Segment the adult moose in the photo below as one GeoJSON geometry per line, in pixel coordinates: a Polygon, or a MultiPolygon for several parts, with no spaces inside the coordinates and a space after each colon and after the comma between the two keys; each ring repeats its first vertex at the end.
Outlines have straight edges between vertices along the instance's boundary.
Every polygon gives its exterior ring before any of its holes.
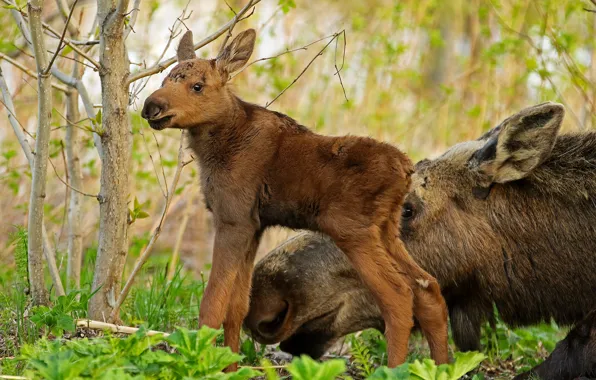
{"type": "MultiPolygon", "coordinates": [[[[527,325],[554,318],[559,324],[571,324],[581,320],[596,304],[596,133],[564,134],[557,137],[564,114],[564,107],[552,102],[523,109],[477,140],[457,144],[436,159],[420,161],[415,167],[412,189],[406,198],[402,212],[401,237],[413,258],[439,281],[448,306],[454,341],[460,350],[476,350],[480,348],[480,329],[482,322],[492,317],[494,304],[505,322],[514,325],[527,325]]],[[[295,354],[304,352],[318,357],[338,338],[348,333],[370,327],[383,329],[383,321],[376,306],[337,246],[328,237],[307,232],[280,246],[256,265],[250,311],[245,323],[256,340],[266,343],[282,342],[281,349],[295,354]]],[[[589,353],[596,354],[595,335],[589,353]]]]}
{"type": "MultiPolygon", "coordinates": [[[[213,213],[216,232],[211,275],[200,309],[199,324],[219,328],[223,322],[225,344],[238,352],[240,328],[249,308],[249,296],[254,257],[263,229],[276,225],[325,232],[340,247],[378,303],[385,323],[388,342],[388,364],[393,367],[406,359],[408,339],[414,314],[430,344],[432,357],[440,363],[447,362],[447,310],[437,282],[414,262],[398,238],[401,206],[410,185],[410,178],[413,168],[409,159],[395,147],[363,137],[328,137],[315,134],[289,117],[243,101],[234,95],[227,84],[230,75],[245,65],[254,49],[255,30],[241,32],[214,60],[196,59],[190,31],[184,35],[178,48],[178,64],[165,79],[161,88],[146,99],[142,114],[153,129],[176,128],[189,130],[191,147],[198,158],[201,174],[201,184],[207,206],[213,213]]],[[[259,327],[266,330],[269,324],[263,323],[259,327]]]]}

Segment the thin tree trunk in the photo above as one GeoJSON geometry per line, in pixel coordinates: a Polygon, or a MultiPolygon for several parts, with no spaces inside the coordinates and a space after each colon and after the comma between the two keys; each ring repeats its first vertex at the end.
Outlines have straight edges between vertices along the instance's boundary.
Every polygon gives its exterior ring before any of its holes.
{"type": "Polygon", "coordinates": [[[98,0],[98,22],[101,27],[100,34],[100,74],[102,90],[103,123],[101,137],[103,156],[101,176],[101,186],[99,198],[100,206],[100,225],[98,250],[93,283],[93,290],[100,288],[89,303],[89,315],[91,319],[104,320],[110,315],[120,291],[121,280],[127,252],[128,182],[130,147],[130,132],[127,115],[129,63],[123,37],[125,13],[128,7],[128,1],[98,0]]]}
{"type": "MultiPolygon", "coordinates": [[[[82,240],[81,205],[82,195],[78,192],[70,189],[70,199],[68,207],[68,243],[67,282],[67,288],[70,290],[76,290],[80,289],[80,279],[82,255],[82,240]]],[[[77,189],[82,189],[82,176],[79,153],[80,149],[80,144],[78,136],[78,128],[70,123],[76,123],[80,117],[78,101],[78,92],[73,88],[67,97],[67,107],[66,148],[67,166],[72,188],[77,189]]],[[[79,63],[75,61],[73,71],[73,77],[80,80],[82,74],[79,63]]]]}
{"type": "Polygon", "coordinates": [[[37,305],[48,303],[48,294],[44,281],[43,254],[43,228],[44,206],[47,170],[47,164],[49,152],[48,145],[49,144],[52,100],[51,95],[51,76],[45,73],[48,65],[48,59],[43,38],[41,19],[43,0],[32,0],[28,3],[29,23],[38,76],[38,119],[34,158],[32,173],[32,185],[30,199],[28,221],[28,260],[30,291],[33,303],[37,305]]]}

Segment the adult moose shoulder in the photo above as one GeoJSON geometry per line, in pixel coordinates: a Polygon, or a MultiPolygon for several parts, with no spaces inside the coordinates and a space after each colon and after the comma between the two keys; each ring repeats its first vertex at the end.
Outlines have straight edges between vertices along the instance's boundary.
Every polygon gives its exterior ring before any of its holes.
{"type": "MultiPolygon", "coordinates": [[[[596,304],[596,133],[586,133],[557,135],[564,116],[564,109],[560,104],[544,103],[523,110],[507,119],[477,140],[457,144],[436,159],[420,161],[415,167],[412,189],[406,198],[402,215],[401,237],[413,258],[439,281],[448,306],[454,341],[460,350],[480,349],[480,328],[483,321],[492,318],[494,304],[505,322],[512,325],[526,325],[553,318],[560,324],[571,324],[582,319],[596,304]]],[[[256,265],[250,311],[244,323],[256,339],[265,342],[281,342],[281,348],[292,353],[305,352],[315,356],[322,354],[334,340],[348,333],[370,327],[382,329],[383,323],[376,306],[339,250],[328,238],[318,234],[304,234],[280,246],[256,265]],[[269,328],[264,332],[258,327],[266,323],[269,328]]]]}
{"type": "Polygon", "coordinates": [[[253,51],[256,33],[251,29],[238,34],[212,61],[195,57],[191,31],[184,35],[178,48],[178,64],[165,79],[162,86],[146,99],[142,114],[153,129],[176,128],[189,130],[190,145],[197,157],[201,171],[201,186],[207,205],[214,215],[215,235],[212,270],[200,309],[199,324],[217,328],[224,325],[224,342],[238,353],[241,324],[248,311],[253,262],[262,232],[275,225],[324,232],[341,248],[378,304],[385,322],[388,345],[388,362],[392,367],[405,361],[413,316],[418,320],[431,348],[431,356],[438,362],[448,362],[447,327],[447,309],[437,281],[422,269],[408,254],[398,238],[401,206],[411,184],[412,162],[394,146],[363,137],[332,137],[316,134],[286,115],[243,101],[233,94],[228,83],[231,74],[246,64],[253,51]]]}

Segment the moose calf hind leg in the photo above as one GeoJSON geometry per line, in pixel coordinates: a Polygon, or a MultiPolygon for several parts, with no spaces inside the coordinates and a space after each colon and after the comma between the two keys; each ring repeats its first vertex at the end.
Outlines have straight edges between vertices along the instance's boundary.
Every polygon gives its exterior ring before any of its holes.
{"type": "Polygon", "coordinates": [[[372,235],[353,237],[348,241],[338,242],[338,245],[346,254],[365,285],[373,294],[385,320],[388,355],[388,366],[394,367],[405,362],[407,355],[409,338],[413,324],[413,294],[405,278],[396,270],[392,259],[388,252],[384,249],[378,236],[372,235]]]}

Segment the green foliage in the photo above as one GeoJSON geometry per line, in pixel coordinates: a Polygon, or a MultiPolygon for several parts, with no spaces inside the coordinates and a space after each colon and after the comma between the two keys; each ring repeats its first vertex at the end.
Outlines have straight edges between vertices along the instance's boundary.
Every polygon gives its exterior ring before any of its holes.
{"type": "Polygon", "coordinates": [[[175,326],[187,326],[196,325],[199,309],[205,286],[205,280],[193,280],[187,275],[182,275],[182,267],[178,268],[170,282],[167,278],[167,269],[162,265],[153,270],[151,266],[157,264],[149,262],[142,275],[150,277],[147,282],[150,286],[147,288],[135,287],[127,302],[122,316],[124,320],[131,324],[145,324],[151,329],[170,330],[175,326]]]}
{"type": "Polygon", "coordinates": [[[134,222],[138,219],[143,219],[149,217],[149,215],[146,211],[142,210],[148,206],[150,202],[149,200],[141,204],[138,200],[136,196],[134,199],[134,207],[131,209],[129,209],[129,224],[135,223],[134,222]]]}
{"type": "Polygon", "coordinates": [[[15,281],[24,285],[28,285],[28,238],[27,229],[23,226],[15,226],[16,230],[11,236],[12,240],[15,245],[14,258],[15,256],[16,273],[17,277],[16,277],[15,281]]]}
{"type": "Polygon", "coordinates": [[[340,359],[334,359],[320,363],[305,355],[303,355],[299,358],[295,358],[287,367],[288,372],[291,374],[294,380],[331,380],[344,373],[346,366],[344,361],[340,359]]]}
{"type": "Polygon", "coordinates": [[[74,291],[64,296],[60,296],[55,300],[53,308],[43,305],[33,307],[30,319],[38,328],[44,328],[49,334],[50,332],[56,336],[62,336],[64,332],[75,332],[75,319],[86,317],[89,300],[93,294],[86,293],[81,291],[74,291]]]}
{"type": "Polygon", "coordinates": [[[145,329],[141,328],[138,332],[124,339],[110,336],[105,338],[64,341],[42,339],[34,345],[25,345],[19,359],[26,363],[25,374],[33,378],[50,379],[71,379],[92,378],[99,379],[130,378],[153,379],[187,379],[196,378],[218,380],[245,380],[261,374],[250,368],[244,368],[232,373],[221,373],[223,369],[240,360],[243,356],[233,353],[227,348],[213,346],[213,342],[221,331],[204,327],[196,332],[181,328],[165,339],[162,335],[148,336],[145,329]],[[166,345],[176,350],[176,354],[156,349],[157,345],[166,345]]]}
{"type": "Polygon", "coordinates": [[[394,369],[389,369],[386,367],[380,367],[367,379],[372,380],[398,380],[405,379],[428,380],[456,380],[462,377],[479,366],[482,361],[487,357],[484,354],[476,352],[469,352],[463,353],[459,352],[454,354],[454,362],[449,364],[444,364],[437,366],[432,359],[417,360],[412,363],[406,363],[394,369]]]}
{"type": "Polygon", "coordinates": [[[351,343],[351,348],[350,352],[352,356],[352,360],[355,367],[358,371],[361,376],[366,377],[371,375],[374,371],[374,361],[369,349],[366,343],[361,339],[355,336],[352,336],[351,343]]]}
{"type": "Polygon", "coordinates": [[[495,308],[495,315],[496,321],[494,330],[487,322],[483,328],[483,333],[481,342],[485,349],[490,360],[494,362],[501,360],[515,359],[517,364],[517,373],[529,370],[534,366],[538,364],[554,349],[556,344],[565,335],[565,330],[561,330],[555,322],[541,324],[524,328],[511,329],[502,322],[498,316],[498,313],[495,308]]]}

